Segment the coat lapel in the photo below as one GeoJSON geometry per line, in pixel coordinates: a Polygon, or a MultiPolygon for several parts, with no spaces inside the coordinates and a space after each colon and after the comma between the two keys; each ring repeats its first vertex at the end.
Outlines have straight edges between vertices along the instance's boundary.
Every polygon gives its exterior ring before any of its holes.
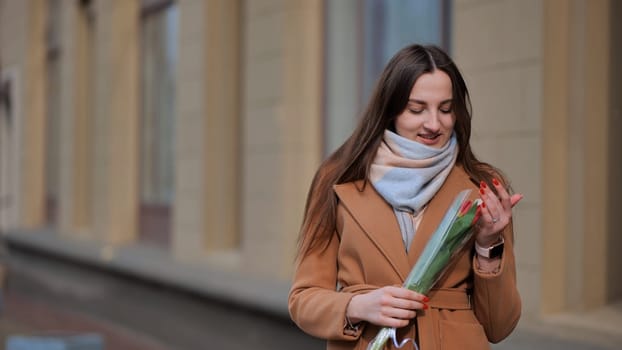
{"type": "MultiPolygon", "coordinates": [[[[445,182],[434,197],[429,201],[421,222],[416,232],[408,253],[409,266],[414,266],[430,238],[440,223],[458,193],[467,188],[477,189],[464,170],[460,166],[455,166],[448,176],[445,182]]],[[[470,195],[470,199],[478,198],[477,190],[473,190],[470,195]]]]}
{"type": "Polygon", "coordinates": [[[410,271],[410,267],[402,239],[400,230],[394,212],[390,206],[376,191],[370,183],[367,183],[362,192],[358,189],[363,187],[363,181],[359,181],[336,185],[335,184],[334,189],[343,205],[357,223],[382,254],[387,260],[402,281],[404,281],[410,271]]]}
{"type": "Polygon", "coordinates": [[[455,166],[448,176],[445,182],[434,197],[430,200],[407,254],[403,243],[399,226],[392,208],[377,192],[369,182],[362,191],[358,189],[363,187],[363,181],[335,185],[334,189],[340,200],[346,209],[390,264],[403,282],[406,278],[449,207],[459,192],[468,188],[476,189],[471,193],[471,199],[477,198],[477,187],[470,181],[469,177],[460,166],[455,166]]]}

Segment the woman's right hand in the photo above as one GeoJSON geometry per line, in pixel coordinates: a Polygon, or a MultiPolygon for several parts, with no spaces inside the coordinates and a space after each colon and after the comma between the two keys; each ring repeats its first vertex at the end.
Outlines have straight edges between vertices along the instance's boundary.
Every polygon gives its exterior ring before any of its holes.
{"type": "Polygon", "coordinates": [[[355,295],[351,300],[347,307],[346,314],[352,324],[354,324],[364,320],[379,326],[399,328],[408,325],[409,321],[416,316],[416,310],[429,308],[425,303],[430,300],[425,296],[405,288],[392,286],[386,286],[368,293],[355,295]]]}

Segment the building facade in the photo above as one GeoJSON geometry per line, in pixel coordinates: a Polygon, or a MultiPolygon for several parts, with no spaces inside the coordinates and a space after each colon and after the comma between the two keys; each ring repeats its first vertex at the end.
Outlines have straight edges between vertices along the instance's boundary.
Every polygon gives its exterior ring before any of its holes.
{"type": "Polygon", "coordinates": [[[622,144],[621,85],[622,29],[614,18],[622,13],[622,6],[615,0],[456,0],[452,1],[310,0],[0,0],[0,59],[2,98],[0,109],[0,227],[6,239],[18,244],[283,314],[307,190],[319,162],[349,135],[383,65],[396,50],[410,42],[433,43],[448,49],[463,72],[470,90],[474,112],[472,144],[477,156],[505,170],[514,189],[526,196],[515,209],[518,278],[526,319],[607,308],[622,301],[622,254],[622,235],[616,218],[622,210],[622,144]]]}

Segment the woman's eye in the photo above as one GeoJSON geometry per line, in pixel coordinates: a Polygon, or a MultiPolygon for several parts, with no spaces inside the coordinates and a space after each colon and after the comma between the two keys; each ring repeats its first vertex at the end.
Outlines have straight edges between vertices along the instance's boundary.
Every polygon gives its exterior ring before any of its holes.
{"type": "Polygon", "coordinates": [[[414,114],[421,114],[423,111],[423,109],[409,109],[410,112],[414,114]]]}
{"type": "Polygon", "coordinates": [[[441,112],[447,114],[452,112],[452,108],[447,108],[443,109],[440,109],[441,112]]]}

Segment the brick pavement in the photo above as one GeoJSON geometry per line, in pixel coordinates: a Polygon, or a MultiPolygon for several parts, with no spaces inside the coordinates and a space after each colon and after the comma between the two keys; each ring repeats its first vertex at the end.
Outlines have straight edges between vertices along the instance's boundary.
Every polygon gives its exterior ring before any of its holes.
{"type": "Polygon", "coordinates": [[[61,309],[43,302],[33,300],[14,294],[8,289],[4,294],[4,306],[0,320],[0,339],[1,349],[6,344],[6,340],[12,335],[18,335],[96,333],[103,336],[106,350],[171,350],[142,335],[136,333],[80,313],[61,309]]]}

